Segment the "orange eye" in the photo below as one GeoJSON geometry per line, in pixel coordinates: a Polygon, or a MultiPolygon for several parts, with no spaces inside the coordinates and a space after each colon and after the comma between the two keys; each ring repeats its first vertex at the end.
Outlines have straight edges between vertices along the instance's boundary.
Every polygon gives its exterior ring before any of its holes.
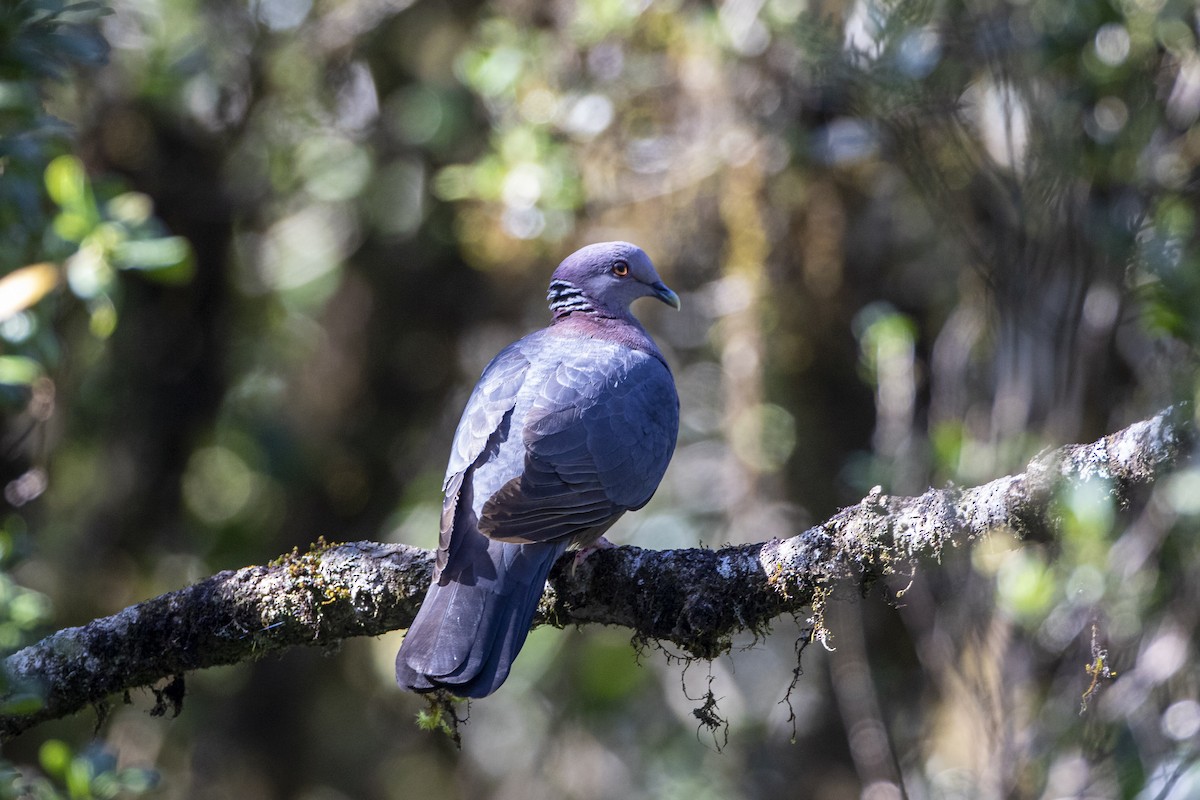
{"type": "Polygon", "coordinates": [[[612,270],[613,274],[619,277],[626,277],[630,272],[628,263],[622,260],[619,260],[613,265],[612,270]]]}

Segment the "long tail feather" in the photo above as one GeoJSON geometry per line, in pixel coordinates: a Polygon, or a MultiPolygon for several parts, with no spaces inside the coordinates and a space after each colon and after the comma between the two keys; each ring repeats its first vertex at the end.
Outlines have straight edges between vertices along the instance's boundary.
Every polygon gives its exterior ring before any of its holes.
{"type": "Polygon", "coordinates": [[[479,698],[491,694],[504,682],[525,640],[551,567],[566,548],[566,544],[515,544],[490,541],[485,551],[481,548],[471,567],[452,575],[444,574],[430,586],[425,601],[397,653],[396,669],[397,681],[402,688],[420,692],[443,688],[458,696],[479,698]]]}

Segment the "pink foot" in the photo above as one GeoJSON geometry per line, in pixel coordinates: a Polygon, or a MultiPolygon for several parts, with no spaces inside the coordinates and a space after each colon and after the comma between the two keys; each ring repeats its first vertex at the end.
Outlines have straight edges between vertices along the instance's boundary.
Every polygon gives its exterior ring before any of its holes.
{"type": "Polygon", "coordinates": [[[613,548],[617,546],[602,536],[593,543],[577,550],[574,556],[574,560],[572,566],[572,573],[576,569],[594,552],[601,550],[613,548]]]}

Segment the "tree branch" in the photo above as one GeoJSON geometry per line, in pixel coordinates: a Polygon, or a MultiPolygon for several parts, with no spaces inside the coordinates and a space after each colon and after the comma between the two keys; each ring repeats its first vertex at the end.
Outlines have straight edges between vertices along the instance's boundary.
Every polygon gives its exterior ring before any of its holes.
{"type": "MultiPolygon", "coordinates": [[[[710,658],[726,651],[735,632],[766,629],[773,618],[817,605],[838,578],[885,573],[901,560],[937,554],[1005,526],[1022,536],[1051,537],[1057,530],[1053,499],[1062,486],[1103,480],[1114,504],[1129,506],[1136,489],[1156,482],[1190,452],[1195,427],[1190,408],[1178,406],[1090,444],[1066,446],[1039,456],[1022,472],[973,488],[932,489],[917,497],[891,497],[877,491],[823,523],[786,540],[720,548],[653,551],[629,546],[597,551],[574,571],[565,557],[554,570],[537,622],[559,625],[590,623],[622,625],[646,639],[668,640],[696,656],[710,658]]],[[[431,573],[433,552],[402,545],[367,542],[327,545],[322,541],[306,554],[295,552],[270,564],[228,571],[83,626],[61,630],[4,660],[5,690],[0,696],[0,738],[7,740],[37,724],[104,702],[111,695],[201,668],[241,662],[296,645],[328,646],[351,636],[376,635],[408,626],[416,613],[431,573]]]]}

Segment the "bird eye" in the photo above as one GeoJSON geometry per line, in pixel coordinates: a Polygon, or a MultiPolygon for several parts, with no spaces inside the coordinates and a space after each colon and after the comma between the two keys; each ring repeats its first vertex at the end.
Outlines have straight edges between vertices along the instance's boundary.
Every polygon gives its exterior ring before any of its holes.
{"type": "Polygon", "coordinates": [[[630,270],[629,265],[625,260],[619,260],[614,263],[612,270],[613,274],[619,277],[626,277],[629,273],[630,270]]]}

